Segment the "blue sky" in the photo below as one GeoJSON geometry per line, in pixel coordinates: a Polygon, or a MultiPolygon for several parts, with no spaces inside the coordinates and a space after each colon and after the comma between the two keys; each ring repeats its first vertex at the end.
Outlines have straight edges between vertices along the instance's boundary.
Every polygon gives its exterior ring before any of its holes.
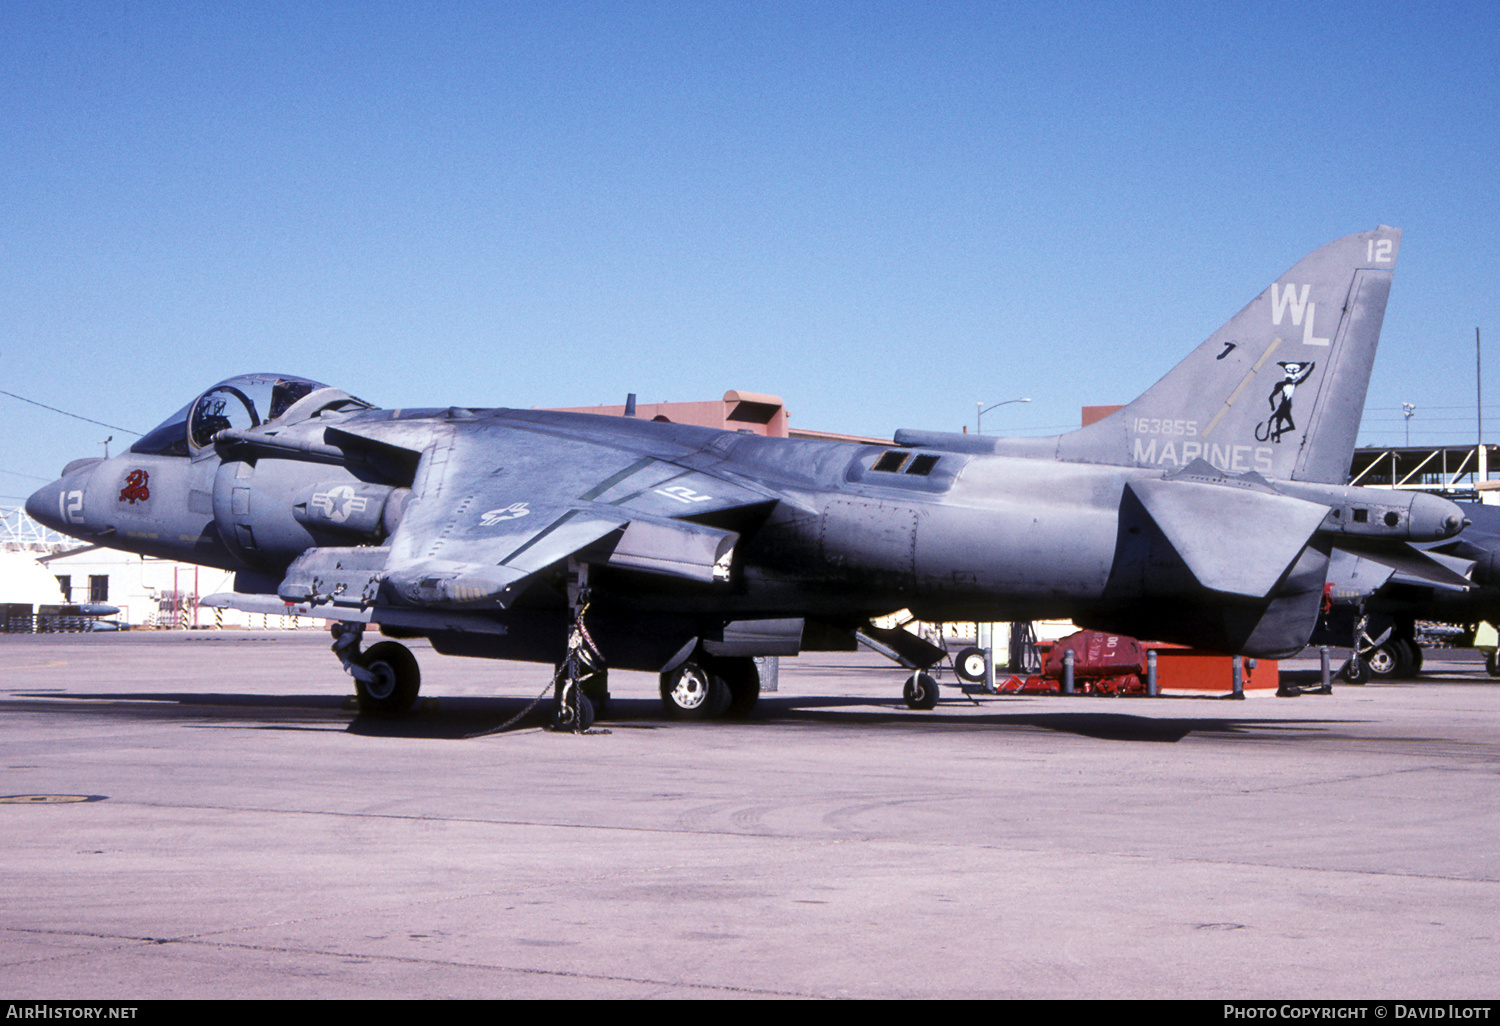
{"type": "MultiPolygon", "coordinates": [[[[387,406],[543,406],[714,398],[730,387],[782,395],[796,425],[887,437],[899,426],[955,430],[973,422],[975,403],[1030,396],[985,418],[986,433],[1048,434],[1077,425],[1080,405],[1128,402],[1308,251],[1383,222],[1406,232],[1360,441],[1400,442],[1402,401],[1416,403],[1412,442],[1468,442],[1474,435],[1474,327],[1486,332],[1486,421],[1500,440],[1500,139],[1500,7],[1492,3],[443,3],[140,3],[127,0],[6,0],[0,13],[0,390],[144,432],[215,380],[257,369],[305,374],[387,406]]],[[[23,496],[75,456],[102,454],[107,430],[0,396],[0,496],[23,496]]]]}

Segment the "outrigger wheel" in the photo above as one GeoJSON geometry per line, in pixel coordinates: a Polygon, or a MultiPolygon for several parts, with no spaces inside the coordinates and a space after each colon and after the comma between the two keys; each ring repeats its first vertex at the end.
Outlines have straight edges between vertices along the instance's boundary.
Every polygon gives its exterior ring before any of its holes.
{"type": "Polygon", "coordinates": [[[903,697],[909,707],[914,709],[929,710],[935,707],[938,695],[938,687],[934,677],[924,672],[917,672],[908,678],[903,689],[903,697]]]}

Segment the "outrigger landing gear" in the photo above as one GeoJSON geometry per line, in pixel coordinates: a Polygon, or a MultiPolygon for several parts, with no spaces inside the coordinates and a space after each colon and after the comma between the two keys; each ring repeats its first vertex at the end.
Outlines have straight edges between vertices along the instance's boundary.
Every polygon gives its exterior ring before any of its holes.
{"type": "Polygon", "coordinates": [[[903,688],[903,699],[911,709],[928,710],[933,709],[937,703],[938,689],[936,680],[930,675],[924,672],[917,672],[907,679],[903,688]]]}
{"type": "Polygon", "coordinates": [[[382,641],[361,652],[360,645],[365,625],[361,623],[345,623],[336,621],[329,626],[333,640],[332,649],[355,682],[360,711],[375,716],[400,716],[409,711],[415,703],[420,687],[420,671],[416,659],[406,647],[396,642],[382,641]]]}
{"type": "MultiPolygon", "coordinates": [[[[915,619],[909,613],[907,618],[892,628],[879,628],[869,621],[855,631],[858,642],[912,671],[903,686],[903,700],[911,709],[929,710],[935,707],[938,699],[938,685],[934,676],[927,671],[940,664],[948,655],[945,649],[905,630],[905,625],[915,619]]],[[[982,670],[983,651],[975,649],[979,656],[982,670]]],[[[971,653],[966,650],[960,656],[960,662],[971,653]]]]}

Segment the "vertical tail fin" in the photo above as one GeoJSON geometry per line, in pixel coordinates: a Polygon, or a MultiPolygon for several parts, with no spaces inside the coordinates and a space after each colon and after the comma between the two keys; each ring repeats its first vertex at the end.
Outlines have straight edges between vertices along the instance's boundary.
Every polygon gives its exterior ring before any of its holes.
{"type": "MultiPolygon", "coordinates": [[[[1327,244],[1296,264],[1138,399],[1101,421],[1055,439],[1057,457],[1063,460],[1172,469],[1201,458],[1229,473],[1255,471],[1268,478],[1342,484],[1347,478],[1401,237],[1400,230],[1383,226],[1327,244]]],[[[1034,440],[1017,440],[1016,454],[1040,455],[1034,440]]],[[[995,452],[1011,452],[1011,445],[998,441],[995,452]]]]}

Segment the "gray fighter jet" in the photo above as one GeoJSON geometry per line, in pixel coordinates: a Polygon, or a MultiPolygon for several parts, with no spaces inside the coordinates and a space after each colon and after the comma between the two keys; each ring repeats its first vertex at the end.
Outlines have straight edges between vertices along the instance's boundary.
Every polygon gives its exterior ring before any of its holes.
{"type": "Polygon", "coordinates": [[[1456,536],[1465,522],[1455,504],[1426,494],[1373,492],[1344,486],[1399,246],[1400,230],[1383,227],[1327,244],[1294,266],[1141,397],[1101,422],[1051,439],[1012,439],[902,430],[890,446],[784,439],[625,418],[519,409],[381,409],[318,382],[267,373],[215,384],[117,458],[77,460],[26,503],[29,514],[60,532],[128,551],[236,570],[235,590],[208,603],[334,619],[337,650],[367,709],[395,714],[413,705],[420,679],[414,656],[393,640],[361,648],[363,629],[375,624],[386,637],[427,637],[437,652],[559,665],[557,719],[577,727],[592,716],[579,690],[601,694],[605,667],[659,672],[667,711],[682,718],[749,710],[760,690],[754,657],[853,647],[857,635],[910,668],[907,701],[930,708],[938,649],[904,631],[876,628],[871,619],[904,608],[930,621],[1066,618],[1107,631],[1271,658],[1298,652],[1313,630],[1335,546],[1421,576],[1449,573],[1410,545],[1456,536]]]}
{"type": "MultiPolygon", "coordinates": [[[[1417,620],[1462,627],[1471,644],[1473,629],[1480,621],[1500,622],[1500,507],[1469,503],[1458,504],[1468,524],[1461,536],[1421,546],[1430,557],[1447,565],[1455,574],[1448,583],[1421,576],[1414,577],[1388,565],[1336,550],[1329,569],[1328,601],[1312,642],[1353,649],[1341,672],[1347,680],[1360,683],[1373,678],[1405,678],[1421,672],[1424,652],[1417,640],[1417,620]]],[[[1500,654],[1490,653],[1486,664],[1489,675],[1500,677],[1500,654]]]]}

